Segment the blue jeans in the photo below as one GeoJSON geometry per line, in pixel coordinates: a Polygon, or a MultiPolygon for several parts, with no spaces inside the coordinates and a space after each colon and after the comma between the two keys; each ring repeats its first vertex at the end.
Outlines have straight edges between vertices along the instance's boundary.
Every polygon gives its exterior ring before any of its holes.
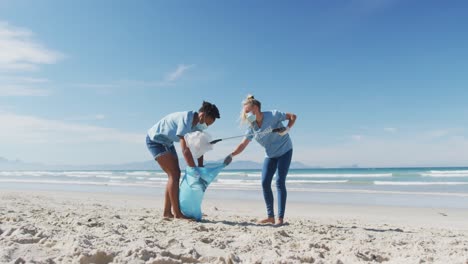
{"type": "Polygon", "coordinates": [[[291,163],[293,150],[292,149],[287,152],[281,156],[276,158],[265,158],[262,171],[262,185],[264,198],[266,205],[267,209],[268,217],[274,217],[274,211],[273,207],[274,199],[272,190],[271,185],[273,177],[276,171],[277,171],[276,185],[277,189],[279,218],[284,218],[285,209],[287,196],[286,184],[286,178],[291,163]]]}

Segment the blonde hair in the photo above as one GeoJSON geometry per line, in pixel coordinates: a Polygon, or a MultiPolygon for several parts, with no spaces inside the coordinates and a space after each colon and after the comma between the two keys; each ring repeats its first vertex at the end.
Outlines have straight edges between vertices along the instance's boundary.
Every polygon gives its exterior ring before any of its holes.
{"type": "Polygon", "coordinates": [[[242,107],[240,113],[240,120],[241,124],[244,124],[248,123],[246,119],[246,117],[243,108],[245,105],[256,106],[261,110],[261,102],[254,98],[254,96],[250,94],[248,94],[246,98],[242,101],[242,107]]]}

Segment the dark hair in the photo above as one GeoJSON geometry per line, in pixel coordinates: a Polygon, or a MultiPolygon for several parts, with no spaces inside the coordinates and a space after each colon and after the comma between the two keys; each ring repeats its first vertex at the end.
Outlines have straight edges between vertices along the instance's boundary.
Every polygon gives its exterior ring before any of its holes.
{"type": "Polygon", "coordinates": [[[199,112],[203,112],[208,116],[212,117],[213,119],[220,118],[220,114],[218,109],[215,105],[205,101],[203,101],[203,103],[200,109],[199,108],[199,112]]]}

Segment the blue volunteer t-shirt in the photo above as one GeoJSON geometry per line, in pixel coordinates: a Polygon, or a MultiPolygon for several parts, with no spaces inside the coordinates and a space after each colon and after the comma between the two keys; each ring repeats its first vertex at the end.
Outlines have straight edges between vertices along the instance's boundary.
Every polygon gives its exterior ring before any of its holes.
{"type": "Polygon", "coordinates": [[[163,118],[158,122],[151,128],[149,129],[147,134],[152,141],[169,146],[170,146],[175,142],[179,142],[180,140],[179,136],[183,136],[188,133],[196,131],[195,127],[192,129],[192,124],[195,111],[186,111],[184,112],[176,112],[168,115],[163,118]]]}
{"type": "Polygon", "coordinates": [[[259,144],[265,148],[266,156],[270,158],[275,158],[280,156],[284,154],[288,151],[292,149],[292,142],[290,138],[289,134],[281,136],[277,133],[263,133],[270,131],[275,128],[284,127],[282,122],[286,120],[286,113],[280,112],[276,110],[271,111],[267,111],[263,112],[263,118],[261,127],[259,128],[256,122],[251,124],[246,132],[246,138],[249,140],[255,139],[259,144]],[[250,134],[257,133],[254,135],[250,134]]]}

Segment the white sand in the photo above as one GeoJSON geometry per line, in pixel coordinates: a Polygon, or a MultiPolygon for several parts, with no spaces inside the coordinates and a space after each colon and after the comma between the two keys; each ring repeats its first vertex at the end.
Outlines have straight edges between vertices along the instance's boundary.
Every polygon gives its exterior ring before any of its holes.
{"type": "Polygon", "coordinates": [[[373,207],[288,204],[287,212],[289,224],[281,227],[256,225],[255,220],[264,215],[265,208],[262,201],[222,201],[206,200],[203,209],[207,215],[201,223],[176,220],[168,221],[161,218],[161,201],[151,197],[80,193],[25,192],[0,190],[0,263],[200,263],[366,263],[370,262],[399,263],[468,263],[468,210],[416,208],[373,207]]]}

